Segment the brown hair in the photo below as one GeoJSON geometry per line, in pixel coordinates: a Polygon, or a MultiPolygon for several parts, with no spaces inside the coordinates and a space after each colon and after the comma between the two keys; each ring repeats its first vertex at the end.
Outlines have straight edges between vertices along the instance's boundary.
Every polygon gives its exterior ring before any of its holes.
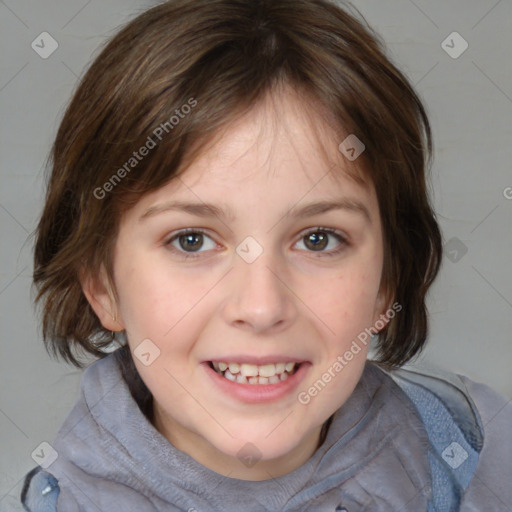
{"type": "MultiPolygon", "coordinates": [[[[102,358],[113,338],[102,326],[82,292],[78,273],[84,268],[96,273],[103,263],[112,282],[111,256],[121,215],[143,195],[166,184],[184,170],[217,133],[268,93],[278,83],[289,84],[325,107],[341,131],[356,134],[367,147],[356,163],[376,189],[384,233],[384,259],[382,285],[389,299],[398,302],[403,308],[379,334],[377,360],[388,365],[402,365],[421,350],[428,334],[425,295],[438,272],[442,256],[441,235],[428,198],[425,175],[430,165],[432,148],[430,126],[421,102],[402,73],[388,60],[379,37],[363,22],[330,0],[171,0],[148,10],[126,25],[102,50],[81,81],[63,117],[51,154],[51,168],[45,205],[36,234],[34,282],[38,289],[36,301],[42,303],[42,328],[46,349],[81,368],[76,348],[102,358]],[[149,149],[145,158],[136,158],[135,152],[144,146],[149,149]]],[[[128,379],[137,379],[127,347],[122,350],[128,379]]]]}

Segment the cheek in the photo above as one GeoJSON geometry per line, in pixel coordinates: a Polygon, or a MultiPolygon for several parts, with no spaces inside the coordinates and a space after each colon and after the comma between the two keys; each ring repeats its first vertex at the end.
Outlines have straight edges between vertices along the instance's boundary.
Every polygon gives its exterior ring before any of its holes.
{"type": "Polygon", "coordinates": [[[119,263],[117,275],[117,286],[119,294],[119,303],[128,338],[132,347],[147,337],[164,350],[172,344],[173,350],[186,346],[187,340],[194,337],[195,331],[199,329],[203,319],[209,316],[203,312],[205,303],[202,299],[214,285],[213,276],[211,284],[206,278],[200,280],[186,272],[169,266],[155,258],[151,260],[134,255],[119,263]]]}
{"type": "MultiPolygon", "coordinates": [[[[359,324],[371,321],[378,292],[380,277],[377,273],[354,269],[327,279],[321,285],[318,291],[310,295],[316,311],[322,311],[334,326],[350,324],[359,324]]],[[[338,327],[333,330],[338,331],[338,327]]]]}
{"type": "Polygon", "coordinates": [[[180,283],[176,282],[165,275],[165,270],[134,252],[125,257],[118,259],[116,269],[116,283],[119,299],[119,306],[129,340],[134,343],[140,338],[160,338],[172,326],[175,315],[173,308],[181,302],[172,299],[178,295],[180,283]]]}

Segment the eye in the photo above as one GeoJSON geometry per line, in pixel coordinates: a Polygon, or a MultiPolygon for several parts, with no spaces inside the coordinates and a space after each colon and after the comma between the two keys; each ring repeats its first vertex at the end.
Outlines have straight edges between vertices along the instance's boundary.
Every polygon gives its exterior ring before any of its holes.
{"type": "Polygon", "coordinates": [[[320,256],[334,256],[341,252],[348,244],[347,239],[340,233],[335,230],[328,228],[317,227],[303,235],[301,239],[298,243],[303,242],[309,252],[318,252],[320,256]],[[333,245],[333,241],[337,240],[340,247],[325,251],[326,248],[333,245]]]}
{"type": "MultiPolygon", "coordinates": [[[[168,239],[164,244],[173,252],[186,259],[191,258],[198,258],[206,251],[215,249],[217,245],[209,235],[203,230],[196,228],[189,228],[178,232],[168,239]],[[205,245],[205,241],[209,241],[209,245],[205,245]]],[[[346,248],[349,244],[345,236],[333,229],[329,228],[317,227],[305,233],[297,243],[304,243],[307,252],[316,252],[321,257],[328,257],[337,255],[346,248]],[[336,244],[337,241],[338,248],[325,249],[336,244]]]]}
{"type": "Polygon", "coordinates": [[[206,246],[205,250],[214,249],[217,245],[205,232],[199,229],[186,229],[177,233],[165,242],[165,245],[170,247],[174,253],[176,252],[182,255],[186,258],[192,257],[198,257],[193,253],[204,252],[199,250],[204,247],[205,239],[210,240],[210,247],[206,246]]]}

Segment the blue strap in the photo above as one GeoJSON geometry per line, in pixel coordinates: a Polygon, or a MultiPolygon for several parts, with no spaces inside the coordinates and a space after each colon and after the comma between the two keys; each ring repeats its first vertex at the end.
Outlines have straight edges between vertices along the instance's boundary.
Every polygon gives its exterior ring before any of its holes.
{"type": "Polygon", "coordinates": [[[49,473],[42,470],[39,465],[26,475],[21,495],[21,502],[26,512],[57,512],[57,501],[60,491],[57,479],[49,473]]]}
{"type": "Polygon", "coordinates": [[[428,512],[450,512],[459,510],[462,493],[467,488],[476,469],[480,452],[483,444],[483,428],[474,404],[463,388],[450,381],[431,375],[401,370],[390,374],[414,404],[423,422],[432,447],[428,456],[431,469],[433,500],[429,505],[428,512]]]}

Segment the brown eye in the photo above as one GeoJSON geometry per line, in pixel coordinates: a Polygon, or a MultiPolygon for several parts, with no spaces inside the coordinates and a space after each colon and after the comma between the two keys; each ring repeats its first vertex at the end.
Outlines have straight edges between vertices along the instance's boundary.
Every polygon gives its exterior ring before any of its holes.
{"type": "Polygon", "coordinates": [[[203,243],[203,235],[199,233],[191,233],[179,236],[178,240],[181,248],[186,251],[190,250],[194,252],[198,250],[202,247],[203,243]]]}
{"type": "Polygon", "coordinates": [[[298,243],[303,243],[307,251],[318,253],[318,256],[323,257],[335,256],[350,245],[345,236],[335,230],[328,228],[316,228],[308,232],[302,237],[298,243]]]}
{"type": "Polygon", "coordinates": [[[309,234],[304,237],[305,243],[306,246],[313,251],[322,250],[327,246],[328,242],[329,235],[321,231],[317,231],[309,234]]]}
{"type": "Polygon", "coordinates": [[[217,245],[208,234],[196,228],[179,231],[165,242],[165,244],[173,253],[186,258],[191,258],[204,256],[209,251],[215,249],[217,245]]]}

